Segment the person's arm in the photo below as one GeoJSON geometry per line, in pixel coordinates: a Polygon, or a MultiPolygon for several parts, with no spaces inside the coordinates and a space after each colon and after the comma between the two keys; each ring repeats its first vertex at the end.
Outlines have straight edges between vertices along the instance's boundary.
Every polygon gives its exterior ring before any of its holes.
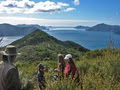
{"type": "Polygon", "coordinates": [[[61,63],[58,63],[58,76],[61,76],[61,63]]]}
{"type": "Polygon", "coordinates": [[[18,70],[16,68],[12,68],[14,69],[9,70],[5,79],[5,83],[6,85],[5,90],[21,90],[21,85],[19,77],[18,70]]]}

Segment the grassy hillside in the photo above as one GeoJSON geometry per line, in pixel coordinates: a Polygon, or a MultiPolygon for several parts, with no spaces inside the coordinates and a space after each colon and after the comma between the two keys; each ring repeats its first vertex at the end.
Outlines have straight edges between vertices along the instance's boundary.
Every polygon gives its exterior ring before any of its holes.
{"type": "Polygon", "coordinates": [[[53,71],[56,66],[57,68],[57,61],[53,60],[53,61],[46,60],[48,61],[36,61],[32,63],[27,63],[17,62],[16,65],[17,65],[19,69],[22,82],[22,86],[23,90],[39,90],[38,88],[38,84],[36,80],[36,76],[38,68],[37,67],[40,62],[44,64],[45,66],[45,76],[47,84],[47,86],[46,90],[81,90],[81,86],[83,87],[83,90],[119,90],[120,86],[120,54],[120,50],[98,50],[94,51],[90,51],[85,54],[81,60],[81,61],[74,60],[77,66],[79,72],[82,85],[79,85],[78,85],[73,82],[69,80],[58,80],[57,82],[53,80],[52,75],[54,74],[53,71]],[[101,53],[103,54],[100,54],[101,53]]]}
{"type": "Polygon", "coordinates": [[[51,36],[44,32],[40,30],[36,30],[36,31],[30,34],[23,38],[12,43],[12,45],[14,45],[18,47],[18,51],[22,54],[18,57],[18,60],[23,61],[30,61],[30,62],[38,60],[52,60],[56,59],[57,55],[57,54],[61,53],[63,54],[72,53],[73,55],[73,57],[77,58],[75,59],[80,59],[82,54],[82,52],[84,52],[88,51],[87,49],[73,42],[69,41],[64,42],[59,40],[58,40],[52,36],[51,36]]]}
{"type": "Polygon", "coordinates": [[[70,41],[65,41],[65,42],[58,40],[52,36],[51,36],[44,32],[40,30],[37,30],[32,33],[23,38],[12,43],[13,44],[17,45],[18,47],[18,48],[28,45],[37,45],[42,44],[46,42],[54,44],[56,43],[65,47],[77,49],[77,50],[85,52],[87,51],[87,49],[74,42],[70,41]]]}

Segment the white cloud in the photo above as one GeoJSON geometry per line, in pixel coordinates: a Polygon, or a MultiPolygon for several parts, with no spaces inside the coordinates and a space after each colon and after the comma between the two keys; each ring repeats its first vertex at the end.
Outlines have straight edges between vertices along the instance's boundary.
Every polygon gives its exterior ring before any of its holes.
{"type": "Polygon", "coordinates": [[[78,0],[74,0],[74,4],[77,5],[81,4],[80,3],[80,1],[78,0]]]}
{"type": "Polygon", "coordinates": [[[29,8],[27,9],[32,8],[35,6],[35,2],[27,0],[23,0],[19,1],[17,5],[18,5],[18,8],[29,8]]]}
{"type": "Polygon", "coordinates": [[[4,12],[3,11],[3,10],[0,5],[0,13],[4,12]]]}
{"type": "Polygon", "coordinates": [[[40,12],[56,12],[61,11],[62,7],[66,7],[70,5],[67,4],[65,3],[56,3],[48,1],[44,2],[40,2],[35,5],[34,8],[31,9],[25,12],[26,13],[40,12]]]}
{"type": "Polygon", "coordinates": [[[20,17],[0,17],[0,23],[8,23],[16,25],[17,24],[37,24],[45,26],[69,26],[84,25],[94,25],[105,21],[90,20],[71,20],[57,19],[42,19],[34,18],[20,17]]]}
{"type": "Polygon", "coordinates": [[[77,10],[74,8],[68,8],[64,11],[67,12],[77,10]]]}
{"type": "Polygon", "coordinates": [[[69,4],[58,2],[58,6],[62,7],[63,6],[69,6],[69,4]]]}
{"type": "Polygon", "coordinates": [[[42,12],[56,12],[64,10],[63,9],[68,7],[69,5],[70,4],[59,2],[57,3],[49,1],[41,2],[43,1],[36,3],[34,1],[24,0],[19,0],[21,1],[15,0],[8,0],[0,2],[0,8],[3,8],[1,9],[0,10],[0,12],[15,13],[32,13],[39,12],[37,13],[42,12]]]}

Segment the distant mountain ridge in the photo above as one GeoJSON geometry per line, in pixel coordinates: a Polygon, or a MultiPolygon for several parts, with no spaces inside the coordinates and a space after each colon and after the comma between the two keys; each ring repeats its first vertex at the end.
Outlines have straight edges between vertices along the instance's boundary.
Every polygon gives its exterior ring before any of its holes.
{"type": "Polygon", "coordinates": [[[42,26],[35,24],[29,24],[31,25],[23,24],[19,24],[15,26],[22,27],[36,27],[37,29],[44,30],[48,30],[50,28],[43,26],[42,26]]]}
{"type": "MultiPolygon", "coordinates": [[[[50,27],[40,26],[36,24],[27,25],[25,24],[14,25],[3,23],[5,24],[0,24],[0,36],[25,36],[29,34],[38,29],[43,30],[47,30],[45,29],[49,30],[50,27]]],[[[99,32],[97,31],[102,32],[112,32],[116,34],[120,34],[120,26],[118,25],[110,25],[102,23],[100,24],[98,24],[92,27],[84,26],[80,26],[82,25],[78,26],[77,26],[73,28],[80,29],[85,29],[87,31],[95,31],[99,32]]],[[[66,28],[68,28],[67,26],[66,28]]]]}
{"type": "Polygon", "coordinates": [[[37,25],[14,25],[3,23],[5,24],[0,24],[0,36],[23,36],[27,35],[31,33],[37,29],[44,30],[42,29],[46,29],[46,27],[37,25]]]}
{"type": "Polygon", "coordinates": [[[90,28],[86,29],[86,31],[92,31],[105,32],[112,32],[116,34],[120,34],[120,26],[118,25],[110,25],[102,23],[100,24],[98,24],[90,28]]]}

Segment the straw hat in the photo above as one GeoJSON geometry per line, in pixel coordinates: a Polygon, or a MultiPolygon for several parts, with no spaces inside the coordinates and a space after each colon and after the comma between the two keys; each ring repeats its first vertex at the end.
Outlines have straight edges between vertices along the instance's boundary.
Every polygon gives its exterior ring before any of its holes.
{"type": "Polygon", "coordinates": [[[63,57],[63,55],[62,54],[58,54],[58,57],[63,57]]]}
{"type": "Polygon", "coordinates": [[[21,53],[17,53],[17,51],[16,47],[12,45],[8,45],[7,47],[6,45],[5,51],[0,51],[1,56],[2,55],[11,56],[15,55],[15,56],[20,54],[21,53]]]}

